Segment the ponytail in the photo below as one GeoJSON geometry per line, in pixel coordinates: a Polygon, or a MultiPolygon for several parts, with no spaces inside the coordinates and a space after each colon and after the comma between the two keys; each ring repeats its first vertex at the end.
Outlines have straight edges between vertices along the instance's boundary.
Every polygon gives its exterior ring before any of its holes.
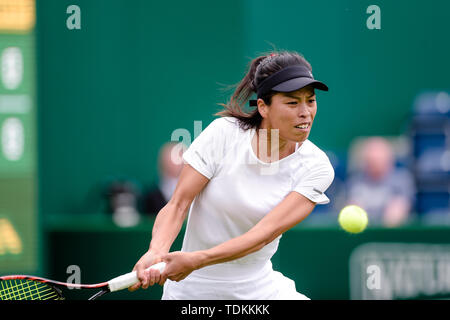
{"type": "Polygon", "coordinates": [[[259,56],[251,61],[249,65],[249,70],[242,80],[238,84],[232,96],[227,104],[219,104],[225,108],[225,109],[215,114],[216,116],[229,117],[233,117],[238,119],[242,128],[247,129],[258,127],[262,120],[262,118],[257,108],[250,112],[245,112],[243,108],[250,98],[256,91],[255,76],[257,68],[262,61],[268,57],[266,56],[259,56]]]}

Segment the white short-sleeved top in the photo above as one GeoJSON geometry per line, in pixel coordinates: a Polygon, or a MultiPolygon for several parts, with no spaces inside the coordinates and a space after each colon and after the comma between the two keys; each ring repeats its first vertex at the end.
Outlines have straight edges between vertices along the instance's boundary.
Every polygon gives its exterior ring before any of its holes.
{"type": "MultiPolygon", "coordinates": [[[[298,192],[318,204],[325,204],[330,201],[324,193],[334,179],[334,171],[326,154],[311,142],[306,139],[295,152],[277,162],[265,163],[258,159],[253,151],[251,142],[256,130],[252,129],[244,130],[239,127],[238,119],[231,117],[217,118],[196,138],[183,155],[183,159],[196,170],[210,180],[201,193],[196,196],[190,208],[183,244],[182,251],[194,251],[208,249],[246,232],[254,226],[292,191],[298,192]]],[[[230,263],[239,263],[268,261],[276,251],[280,237],[258,251],[230,263]]],[[[201,274],[203,269],[214,268],[213,265],[193,272],[201,274]]]]}

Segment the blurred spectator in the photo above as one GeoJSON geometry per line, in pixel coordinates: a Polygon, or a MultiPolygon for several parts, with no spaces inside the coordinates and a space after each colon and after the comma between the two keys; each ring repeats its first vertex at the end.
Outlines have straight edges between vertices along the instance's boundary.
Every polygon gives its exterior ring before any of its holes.
{"type": "Polygon", "coordinates": [[[106,196],[108,205],[107,210],[108,213],[112,213],[113,221],[119,226],[124,227],[128,227],[136,225],[140,219],[137,200],[139,199],[140,192],[138,183],[128,178],[121,177],[119,178],[113,178],[113,180],[108,183],[106,190],[106,196]]]}
{"type": "Polygon", "coordinates": [[[399,226],[407,221],[412,210],[415,193],[414,182],[412,175],[406,169],[396,167],[396,161],[392,146],[386,139],[379,137],[372,137],[367,139],[363,142],[360,150],[361,152],[359,159],[360,163],[359,170],[353,173],[348,181],[348,203],[356,204],[364,208],[369,214],[370,223],[376,225],[383,225],[389,227],[399,226]]]}
{"type": "Polygon", "coordinates": [[[157,214],[170,199],[174,191],[183,166],[182,154],[185,149],[181,143],[169,142],[162,146],[159,153],[158,162],[158,167],[159,183],[144,195],[144,212],[151,214],[157,214]]]}

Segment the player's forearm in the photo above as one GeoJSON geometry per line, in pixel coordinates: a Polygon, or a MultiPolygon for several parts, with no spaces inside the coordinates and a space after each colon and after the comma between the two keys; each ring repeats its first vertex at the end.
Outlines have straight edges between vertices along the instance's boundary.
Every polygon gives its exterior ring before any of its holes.
{"type": "Polygon", "coordinates": [[[285,232],[306,218],[315,207],[315,203],[293,191],[275,208],[269,213],[258,223],[248,231],[240,236],[236,237],[210,249],[198,252],[199,267],[225,262],[240,258],[244,256],[259,250],[285,232]]]}
{"type": "Polygon", "coordinates": [[[251,253],[256,252],[275,239],[277,235],[263,230],[254,229],[238,237],[229,240],[219,245],[207,250],[198,251],[199,268],[219,263],[231,261],[245,256],[251,253]]]}
{"type": "Polygon", "coordinates": [[[150,243],[149,250],[155,253],[162,254],[168,253],[172,245],[179,233],[183,224],[186,214],[188,208],[188,204],[181,204],[174,201],[169,201],[160,211],[156,217],[152,232],[152,239],[150,243]]]}

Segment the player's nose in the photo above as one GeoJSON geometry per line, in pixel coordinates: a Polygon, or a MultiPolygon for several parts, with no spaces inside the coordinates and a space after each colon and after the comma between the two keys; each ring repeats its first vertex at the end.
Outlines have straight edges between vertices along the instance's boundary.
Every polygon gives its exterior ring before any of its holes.
{"type": "Polygon", "coordinates": [[[298,117],[304,120],[305,118],[310,117],[311,113],[306,103],[301,103],[299,106],[297,113],[298,117]]]}

